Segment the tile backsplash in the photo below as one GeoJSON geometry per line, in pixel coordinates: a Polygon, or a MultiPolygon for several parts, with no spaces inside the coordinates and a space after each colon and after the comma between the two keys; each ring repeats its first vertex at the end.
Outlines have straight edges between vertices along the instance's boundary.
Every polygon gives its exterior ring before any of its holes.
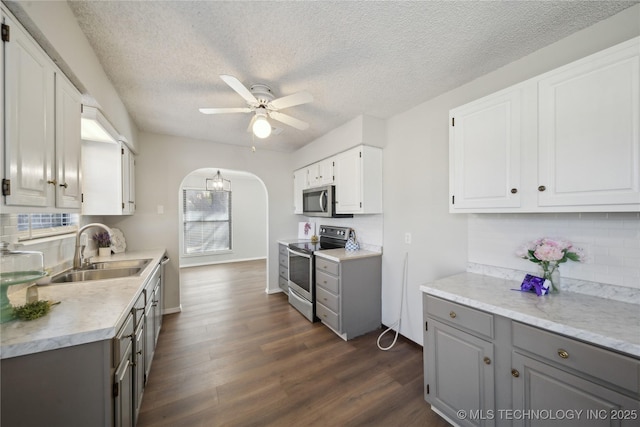
{"type": "Polygon", "coordinates": [[[536,272],[536,266],[530,262],[517,257],[514,252],[523,244],[541,237],[555,237],[569,240],[576,246],[584,249],[587,261],[580,263],[570,261],[560,265],[561,277],[573,279],[640,289],[640,213],[632,213],[578,213],[538,214],[470,214],[468,226],[468,263],[478,264],[532,272],[536,272]]]}

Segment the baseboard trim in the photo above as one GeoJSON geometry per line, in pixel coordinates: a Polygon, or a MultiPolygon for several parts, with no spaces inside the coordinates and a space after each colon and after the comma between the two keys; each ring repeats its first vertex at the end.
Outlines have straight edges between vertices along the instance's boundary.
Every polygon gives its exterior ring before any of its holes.
{"type": "Polygon", "coordinates": [[[182,306],[180,305],[177,307],[167,308],[163,309],[163,315],[168,314],[178,313],[182,311],[182,306]]]}

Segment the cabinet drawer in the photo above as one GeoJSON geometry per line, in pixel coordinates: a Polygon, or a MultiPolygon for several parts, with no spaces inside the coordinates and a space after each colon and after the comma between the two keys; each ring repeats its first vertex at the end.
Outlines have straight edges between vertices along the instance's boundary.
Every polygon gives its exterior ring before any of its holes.
{"type": "Polygon", "coordinates": [[[339,275],[339,263],[333,262],[316,256],[316,271],[323,271],[333,275],[339,275]]]}
{"type": "Polygon", "coordinates": [[[439,319],[451,325],[457,326],[490,338],[494,338],[493,315],[462,305],[427,295],[426,298],[426,307],[428,315],[439,319]]]}
{"type": "Polygon", "coordinates": [[[316,287],[316,293],[317,301],[324,305],[334,312],[339,312],[339,297],[329,292],[321,287],[316,287]]]}
{"type": "Polygon", "coordinates": [[[112,367],[118,367],[126,353],[127,349],[131,344],[134,330],[134,320],[132,315],[128,315],[125,322],[119,331],[113,339],[113,360],[112,367]]]}
{"type": "Polygon", "coordinates": [[[281,277],[279,277],[279,286],[282,290],[287,291],[288,291],[288,279],[281,277]]]}
{"type": "Polygon", "coordinates": [[[339,294],[339,278],[330,275],[320,270],[316,270],[316,285],[317,289],[319,288],[323,288],[328,291],[335,294],[339,294]]]}
{"type": "Polygon", "coordinates": [[[283,278],[288,280],[288,268],[285,268],[281,266],[279,268],[279,276],[283,278]]]}
{"type": "Polygon", "coordinates": [[[279,254],[282,255],[288,256],[288,246],[280,244],[279,247],[279,254]]]}
{"type": "Polygon", "coordinates": [[[573,369],[623,388],[637,394],[640,390],[640,361],[569,338],[526,325],[513,322],[512,332],[513,336],[513,346],[517,347],[552,361],[557,365],[573,369]]]}
{"type": "Polygon", "coordinates": [[[288,254],[285,253],[284,255],[282,254],[279,255],[279,264],[284,267],[288,268],[288,254]]]}
{"type": "Polygon", "coordinates": [[[316,302],[316,313],[317,317],[336,331],[340,332],[340,319],[339,315],[329,309],[322,304],[316,302]]]}

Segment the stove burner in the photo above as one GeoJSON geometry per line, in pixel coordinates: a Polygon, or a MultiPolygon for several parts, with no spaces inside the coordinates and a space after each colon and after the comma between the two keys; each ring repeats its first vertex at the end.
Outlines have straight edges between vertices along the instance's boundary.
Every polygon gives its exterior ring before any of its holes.
{"type": "Polygon", "coordinates": [[[314,243],[310,241],[301,241],[289,244],[289,246],[293,248],[309,254],[311,254],[316,251],[329,249],[344,248],[351,232],[351,228],[347,227],[341,227],[321,225],[319,235],[320,237],[318,242],[314,243]]]}

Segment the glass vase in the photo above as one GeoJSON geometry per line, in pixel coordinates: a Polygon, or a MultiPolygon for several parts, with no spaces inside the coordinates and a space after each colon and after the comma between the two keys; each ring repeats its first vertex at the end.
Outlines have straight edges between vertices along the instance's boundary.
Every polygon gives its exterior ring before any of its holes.
{"type": "Polygon", "coordinates": [[[541,276],[545,279],[550,281],[550,287],[549,292],[554,293],[559,292],[560,288],[560,274],[559,269],[557,264],[550,263],[547,266],[541,265],[541,276]]]}

